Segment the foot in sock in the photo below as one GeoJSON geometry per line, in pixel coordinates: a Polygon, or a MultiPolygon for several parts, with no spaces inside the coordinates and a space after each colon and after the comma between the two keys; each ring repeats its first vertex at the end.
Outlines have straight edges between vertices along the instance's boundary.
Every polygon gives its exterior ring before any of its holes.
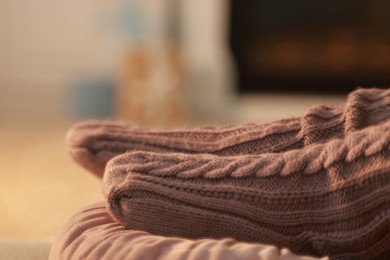
{"type": "Polygon", "coordinates": [[[309,109],[302,118],[285,119],[262,125],[255,124],[226,127],[205,127],[190,129],[157,130],[140,128],[123,123],[103,121],[88,121],[74,125],[67,133],[67,142],[68,148],[74,160],[101,178],[107,162],[112,158],[125,152],[134,151],[166,152],[195,153],[206,153],[223,156],[229,156],[247,154],[275,153],[304,147],[311,144],[325,142],[331,138],[342,137],[346,132],[361,129],[388,120],[390,116],[390,90],[370,89],[359,89],[349,95],[347,102],[341,107],[315,106],[309,109]]]}
{"type": "Polygon", "coordinates": [[[343,137],[293,150],[276,153],[265,153],[257,155],[220,156],[208,154],[197,154],[142,152],[130,152],[112,159],[107,165],[103,180],[104,189],[108,207],[112,215],[128,229],[141,230],[159,235],[192,238],[218,238],[231,237],[240,241],[264,243],[288,248],[297,254],[317,256],[329,256],[333,259],[387,259],[390,253],[390,121],[348,133],[343,137]]]}

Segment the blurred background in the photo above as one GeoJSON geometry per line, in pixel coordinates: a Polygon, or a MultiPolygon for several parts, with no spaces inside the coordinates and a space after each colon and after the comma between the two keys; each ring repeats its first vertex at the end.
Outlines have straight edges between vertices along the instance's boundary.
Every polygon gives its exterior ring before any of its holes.
{"type": "Polygon", "coordinates": [[[388,88],[390,66],[390,2],[385,0],[331,0],[327,1],[249,0],[245,1],[223,0],[86,0],[82,1],[36,0],[0,0],[0,203],[2,214],[0,225],[0,247],[20,246],[21,241],[35,249],[36,241],[41,241],[46,253],[56,232],[71,215],[83,206],[103,199],[99,181],[72,162],[64,148],[64,134],[71,124],[80,120],[95,118],[122,120],[143,126],[165,128],[211,124],[262,123],[282,118],[301,115],[304,110],[317,103],[333,105],[341,103],[348,92],[360,86],[388,88]]]}

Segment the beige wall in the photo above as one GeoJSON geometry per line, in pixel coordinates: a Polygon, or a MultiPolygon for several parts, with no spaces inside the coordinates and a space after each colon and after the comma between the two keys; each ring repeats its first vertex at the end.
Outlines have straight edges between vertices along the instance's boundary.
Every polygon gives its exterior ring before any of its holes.
{"type": "Polygon", "coordinates": [[[107,70],[113,63],[113,53],[116,49],[112,35],[105,35],[95,20],[102,10],[97,8],[105,1],[49,0],[0,0],[0,117],[11,117],[25,115],[29,117],[52,118],[66,115],[66,89],[68,82],[74,74],[107,70]]]}

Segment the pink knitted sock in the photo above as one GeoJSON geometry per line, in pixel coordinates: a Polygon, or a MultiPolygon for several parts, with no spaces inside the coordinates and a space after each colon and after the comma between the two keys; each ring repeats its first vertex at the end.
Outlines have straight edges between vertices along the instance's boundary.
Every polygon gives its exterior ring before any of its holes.
{"type": "Polygon", "coordinates": [[[362,129],[369,126],[378,124],[390,118],[390,90],[370,89],[360,89],[350,94],[345,105],[339,107],[315,106],[308,110],[302,118],[295,118],[276,121],[268,124],[260,125],[256,124],[224,127],[205,127],[190,129],[157,130],[140,128],[123,123],[113,122],[89,121],[76,124],[67,132],[67,141],[68,149],[76,162],[93,172],[97,177],[102,177],[107,162],[112,158],[125,152],[134,151],[144,151],[164,153],[178,152],[191,154],[198,153],[206,153],[223,156],[250,154],[274,153],[296,149],[315,143],[323,143],[335,137],[342,137],[346,132],[362,129]]]}
{"type": "MultiPolygon", "coordinates": [[[[230,237],[242,241],[265,243],[288,248],[297,254],[317,256],[327,255],[335,259],[389,259],[390,251],[390,120],[361,130],[347,131],[345,137],[335,138],[327,142],[311,145],[298,149],[275,153],[265,153],[258,155],[220,156],[205,154],[161,153],[143,151],[127,153],[114,158],[108,163],[103,181],[110,213],[129,229],[142,230],[159,235],[192,238],[217,238],[230,237]]],[[[348,129],[364,126],[368,120],[357,118],[356,124],[348,129]]],[[[354,119],[361,107],[357,106],[355,112],[351,112],[354,119]]],[[[376,117],[382,118],[379,112],[376,117]]],[[[388,112],[388,108],[382,110],[388,112]]]]}

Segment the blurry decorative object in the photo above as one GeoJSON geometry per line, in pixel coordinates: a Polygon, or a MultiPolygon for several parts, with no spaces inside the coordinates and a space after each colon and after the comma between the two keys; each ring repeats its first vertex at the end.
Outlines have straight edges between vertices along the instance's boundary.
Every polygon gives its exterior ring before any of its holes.
{"type": "Polygon", "coordinates": [[[164,50],[168,53],[161,52],[153,55],[154,52],[142,47],[135,48],[130,48],[128,52],[124,57],[123,67],[120,77],[119,110],[119,116],[144,125],[168,125],[180,123],[185,116],[181,74],[181,65],[179,59],[176,55],[175,50],[164,50]]]}
{"type": "Polygon", "coordinates": [[[238,1],[230,0],[231,6],[230,43],[236,62],[239,78],[239,88],[242,93],[261,91],[300,91],[309,92],[324,91],[347,92],[360,85],[367,86],[383,86],[389,83],[390,69],[390,17],[387,13],[390,8],[390,2],[382,0],[311,1],[307,0],[292,1],[286,0],[275,1],[271,0],[258,0],[238,1]]]}
{"type": "Polygon", "coordinates": [[[185,116],[185,108],[183,92],[183,65],[180,44],[179,25],[176,21],[179,15],[179,1],[173,0],[122,0],[118,7],[117,23],[123,44],[123,52],[119,74],[118,112],[119,118],[129,120],[140,125],[172,125],[181,122],[185,116]]]}
{"type": "Polygon", "coordinates": [[[100,78],[96,77],[78,79],[73,82],[70,88],[70,99],[71,109],[72,115],[78,119],[103,118],[113,118],[115,115],[115,95],[116,97],[115,89],[116,91],[115,85],[112,79],[108,78],[100,78]]]}

